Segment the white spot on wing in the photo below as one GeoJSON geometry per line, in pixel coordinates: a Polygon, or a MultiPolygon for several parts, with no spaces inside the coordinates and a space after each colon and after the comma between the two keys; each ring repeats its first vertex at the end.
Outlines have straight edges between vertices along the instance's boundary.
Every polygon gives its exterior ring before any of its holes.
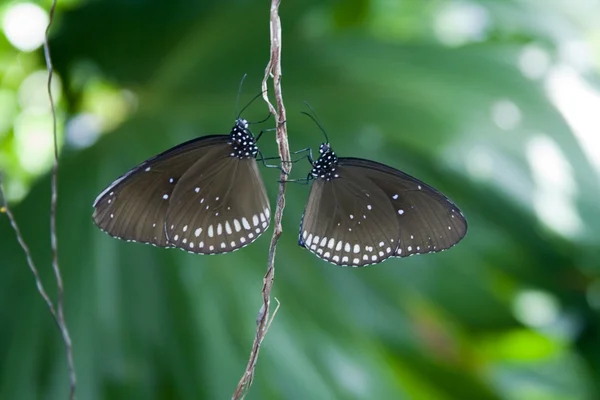
{"type": "Polygon", "coordinates": [[[244,227],[246,230],[250,230],[251,228],[251,226],[248,221],[244,216],[242,219],[242,223],[244,227]]]}
{"type": "Polygon", "coordinates": [[[312,244],[312,240],[313,236],[311,233],[305,241],[306,246],[310,246],[312,244]]]}
{"type": "Polygon", "coordinates": [[[235,230],[237,231],[235,232],[239,232],[241,230],[241,226],[240,222],[236,219],[233,220],[235,230]]]}

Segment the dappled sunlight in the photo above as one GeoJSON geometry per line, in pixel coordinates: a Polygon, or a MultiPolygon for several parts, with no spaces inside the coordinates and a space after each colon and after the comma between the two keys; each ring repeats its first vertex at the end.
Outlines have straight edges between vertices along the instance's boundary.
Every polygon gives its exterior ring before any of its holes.
{"type": "Polygon", "coordinates": [[[533,192],[534,209],[540,221],[559,234],[569,237],[575,237],[583,233],[583,223],[575,205],[577,192],[577,187],[573,176],[572,167],[554,140],[544,135],[538,135],[533,137],[528,141],[526,149],[527,159],[531,168],[534,185],[533,192]]]}
{"type": "Polygon", "coordinates": [[[599,116],[600,104],[600,93],[581,78],[573,69],[566,66],[561,66],[552,70],[548,77],[546,87],[550,98],[570,126],[575,137],[591,165],[595,167],[598,174],[600,174],[600,120],[599,116]]]}

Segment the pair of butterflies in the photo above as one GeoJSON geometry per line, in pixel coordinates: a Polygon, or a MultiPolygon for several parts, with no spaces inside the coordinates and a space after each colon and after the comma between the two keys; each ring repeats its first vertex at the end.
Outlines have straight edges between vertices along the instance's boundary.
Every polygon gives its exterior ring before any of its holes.
{"type": "MultiPolygon", "coordinates": [[[[93,218],[96,225],[111,236],[121,239],[151,244],[161,247],[174,247],[201,254],[216,254],[232,252],[253,242],[269,227],[271,213],[269,201],[256,161],[259,150],[246,120],[238,118],[230,134],[200,137],[176,146],[138,165],[110,184],[95,200],[93,218]]],[[[299,244],[323,259],[337,265],[358,267],[381,262],[391,257],[400,257],[445,250],[459,242],[466,234],[467,224],[463,215],[452,201],[432,187],[398,170],[376,162],[357,158],[338,158],[328,143],[320,145],[318,160],[308,159],[313,166],[307,178],[313,182],[300,227],[299,244]]]]}

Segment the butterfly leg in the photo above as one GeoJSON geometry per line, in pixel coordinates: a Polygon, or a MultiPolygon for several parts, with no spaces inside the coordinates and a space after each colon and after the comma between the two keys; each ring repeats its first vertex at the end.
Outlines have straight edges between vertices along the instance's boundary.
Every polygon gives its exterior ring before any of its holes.
{"type": "Polygon", "coordinates": [[[312,165],[313,161],[312,152],[312,148],[308,147],[308,148],[298,150],[292,153],[293,154],[295,155],[303,153],[307,153],[306,155],[298,159],[299,160],[306,158],[308,158],[309,161],[312,165]]]}
{"type": "Polygon", "coordinates": [[[261,137],[264,132],[269,132],[274,131],[277,129],[275,128],[270,128],[268,129],[264,129],[260,131],[255,140],[257,142],[261,137]]]}
{"type": "Polygon", "coordinates": [[[306,178],[302,178],[288,179],[284,181],[279,181],[279,183],[284,183],[282,182],[290,183],[294,183],[306,185],[313,179],[314,179],[312,175],[310,173],[306,178]]]}
{"type": "Polygon", "coordinates": [[[287,173],[280,165],[276,165],[268,164],[265,162],[268,160],[280,160],[280,156],[270,157],[264,157],[261,151],[258,152],[260,158],[257,158],[257,161],[259,161],[267,168],[274,168],[278,169],[282,172],[287,175],[287,173]]]}

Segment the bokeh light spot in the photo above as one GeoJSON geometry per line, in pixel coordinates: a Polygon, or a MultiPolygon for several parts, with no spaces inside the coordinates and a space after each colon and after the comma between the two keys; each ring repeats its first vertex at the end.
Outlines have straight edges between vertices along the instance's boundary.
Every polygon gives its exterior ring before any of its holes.
{"type": "Polygon", "coordinates": [[[521,121],[521,112],[518,106],[513,102],[506,99],[502,99],[497,101],[492,105],[491,110],[492,118],[495,124],[500,128],[504,130],[510,130],[514,129],[518,127],[521,121]]]}
{"type": "Polygon", "coordinates": [[[523,290],[515,296],[513,304],[513,312],[516,318],[522,323],[531,327],[540,328],[549,326],[557,320],[559,313],[559,305],[557,300],[550,294],[546,292],[538,290],[523,290]]]}
{"type": "Polygon", "coordinates": [[[16,48],[22,51],[29,52],[34,50],[41,46],[44,40],[45,30],[49,22],[49,18],[45,10],[33,3],[19,3],[14,5],[7,10],[3,20],[2,27],[5,35],[9,42],[16,48]]]}
{"type": "Polygon", "coordinates": [[[477,4],[466,2],[448,2],[442,8],[436,16],[434,24],[434,30],[437,37],[440,42],[449,46],[459,46],[471,42],[483,40],[490,24],[490,19],[487,10],[483,7],[477,4]]]}
{"type": "Polygon", "coordinates": [[[518,65],[521,72],[524,76],[530,79],[539,79],[544,77],[550,66],[550,57],[547,51],[536,45],[529,45],[524,47],[519,56],[518,65]]]}

